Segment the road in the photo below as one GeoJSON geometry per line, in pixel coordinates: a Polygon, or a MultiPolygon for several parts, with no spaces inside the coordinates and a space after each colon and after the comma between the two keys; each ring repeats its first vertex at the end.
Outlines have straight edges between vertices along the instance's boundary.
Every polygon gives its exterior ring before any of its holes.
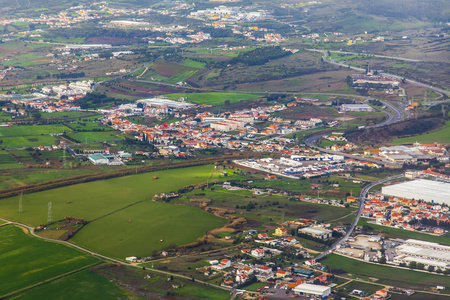
{"type": "MultiPolygon", "coordinates": [[[[56,240],[44,237],[37,235],[34,231],[34,227],[21,223],[17,222],[4,218],[0,217],[0,219],[12,225],[19,226],[28,230],[31,235],[37,238],[48,241],[66,245],[67,246],[72,247],[89,254],[112,262],[131,267],[142,269],[142,266],[135,264],[127,263],[120,260],[103,255],[80,246],[67,241],[56,240]]],[[[181,278],[189,280],[193,279],[190,277],[174,273],[164,271],[152,268],[146,267],[147,270],[154,272],[181,278]]],[[[226,287],[221,286],[196,279],[195,282],[196,282],[231,292],[231,289],[226,287]]]]}
{"type": "Polygon", "coordinates": [[[359,220],[364,207],[365,200],[370,189],[375,186],[382,183],[393,180],[403,177],[403,174],[399,174],[401,175],[392,176],[372,183],[364,187],[361,192],[359,202],[359,206],[355,218],[345,234],[341,239],[336,242],[328,249],[316,257],[315,260],[317,260],[327,255],[333,251],[339,245],[346,241],[352,233],[357,224],[359,220]]]}
{"type": "MultiPolygon", "coordinates": [[[[323,54],[322,59],[323,57],[323,61],[338,66],[352,69],[358,71],[363,72],[367,71],[365,69],[352,66],[349,66],[349,64],[336,62],[336,58],[331,60],[327,60],[327,55],[328,57],[327,51],[323,50],[311,49],[307,49],[307,50],[315,52],[319,52],[323,54]]],[[[414,80],[408,79],[405,78],[405,82],[408,83],[425,88],[429,89],[435,92],[449,96],[450,96],[450,91],[449,91],[429,85],[424,83],[418,82],[414,80]]],[[[400,80],[403,80],[404,77],[388,73],[380,73],[380,75],[393,78],[400,80]]],[[[389,58],[393,58],[391,57],[386,57],[389,58]]],[[[341,52],[344,53],[346,52],[341,52]]],[[[379,56],[382,57],[384,56],[379,56]]],[[[405,60],[407,59],[402,59],[405,60]]]]}

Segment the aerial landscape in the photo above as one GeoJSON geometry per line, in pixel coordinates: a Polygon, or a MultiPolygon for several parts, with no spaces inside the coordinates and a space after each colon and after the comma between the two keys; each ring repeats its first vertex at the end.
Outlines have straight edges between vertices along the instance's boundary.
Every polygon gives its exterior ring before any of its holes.
{"type": "Polygon", "coordinates": [[[450,1],[441,0],[361,1],[351,0],[284,0],[280,1],[210,0],[108,0],[96,2],[83,0],[0,0],[0,299],[237,299],[299,299],[442,300],[450,298],[450,1]]]}

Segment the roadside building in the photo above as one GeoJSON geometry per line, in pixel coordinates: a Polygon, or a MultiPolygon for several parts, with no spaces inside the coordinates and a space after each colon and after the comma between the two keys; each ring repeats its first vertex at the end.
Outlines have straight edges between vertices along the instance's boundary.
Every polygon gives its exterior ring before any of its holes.
{"type": "Polygon", "coordinates": [[[314,296],[324,298],[328,297],[331,293],[331,288],[328,286],[317,285],[304,283],[299,285],[294,288],[294,292],[295,294],[309,297],[314,296]]]}
{"type": "Polygon", "coordinates": [[[298,228],[298,232],[301,233],[309,235],[315,238],[318,238],[324,240],[328,239],[332,237],[332,231],[326,229],[315,227],[308,227],[299,229],[298,228]]]}

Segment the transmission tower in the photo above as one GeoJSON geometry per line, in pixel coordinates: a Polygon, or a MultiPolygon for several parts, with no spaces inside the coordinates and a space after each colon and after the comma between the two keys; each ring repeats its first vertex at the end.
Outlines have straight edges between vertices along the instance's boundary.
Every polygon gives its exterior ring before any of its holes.
{"type": "Polygon", "coordinates": [[[23,213],[23,208],[22,203],[23,193],[20,193],[19,196],[19,207],[18,211],[19,213],[23,213]]]}
{"type": "Polygon", "coordinates": [[[63,166],[65,169],[66,165],[66,145],[64,145],[63,156],[63,166]]]}
{"type": "Polygon", "coordinates": [[[51,200],[48,204],[48,209],[47,224],[51,223],[52,221],[52,203],[51,200]]]}

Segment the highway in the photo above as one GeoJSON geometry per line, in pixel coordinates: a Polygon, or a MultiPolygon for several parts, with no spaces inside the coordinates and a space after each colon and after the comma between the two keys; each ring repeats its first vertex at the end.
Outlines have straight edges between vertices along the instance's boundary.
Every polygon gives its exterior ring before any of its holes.
{"type": "Polygon", "coordinates": [[[325,256],[333,251],[339,245],[346,241],[352,233],[357,224],[359,220],[364,207],[365,200],[370,189],[375,186],[382,183],[393,180],[403,177],[403,174],[400,174],[383,179],[372,183],[364,187],[361,192],[359,200],[359,206],[355,218],[344,236],[336,242],[328,249],[316,257],[315,256],[315,261],[325,256]]]}
{"type": "MultiPolygon", "coordinates": [[[[322,59],[323,57],[323,61],[337,66],[348,68],[358,71],[363,72],[367,71],[365,69],[352,66],[351,65],[350,67],[348,63],[341,63],[334,61],[337,59],[333,59],[329,61],[326,59],[328,55],[327,51],[323,50],[311,49],[306,49],[313,52],[319,52],[323,54],[322,59]]],[[[405,82],[418,86],[429,89],[435,92],[449,96],[450,96],[450,91],[449,91],[439,88],[423,83],[408,79],[405,78],[405,82]]],[[[404,77],[388,73],[380,73],[380,75],[393,78],[400,80],[403,80],[404,77]]],[[[385,56],[373,55],[376,57],[383,57],[385,56]]],[[[387,58],[397,59],[399,58],[388,57],[384,57],[387,58]]],[[[404,60],[408,60],[406,59],[401,59],[404,60]]],[[[340,53],[344,53],[346,52],[342,52],[340,53]]],[[[361,56],[362,54],[359,53],[361,56]]],[[[369,53],[364,53],[367,54],[369,53]]],[[[409,60],[412,61],[414,60],[409,60]]]]}

